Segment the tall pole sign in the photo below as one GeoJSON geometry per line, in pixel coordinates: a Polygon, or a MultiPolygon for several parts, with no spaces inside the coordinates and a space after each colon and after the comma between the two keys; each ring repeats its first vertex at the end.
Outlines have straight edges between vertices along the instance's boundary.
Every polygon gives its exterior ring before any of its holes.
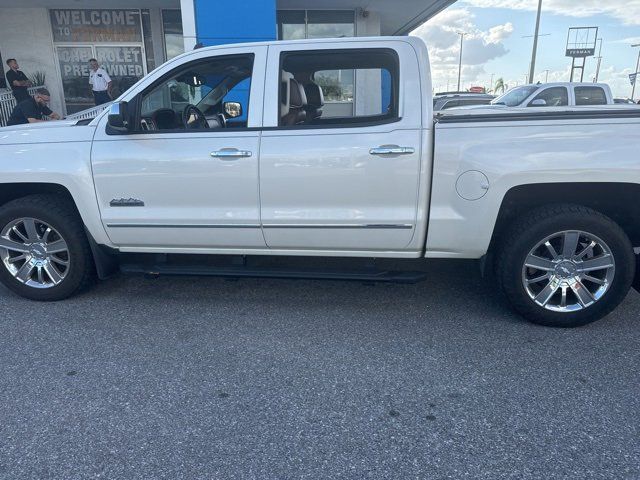
{"type": "Polygon", "coordinates": [[[463,42],[464,36],[467,34],[464,32],[457,32],[460,36],[460,46],[459,59],[458,80],[457,87],[457,91],[460,92],[461,86],[461,78],[462,58],[463,46],[463,42]]]}
{"type": "Polygon", "coordinates": [[[539,0],[535,28],[533,45],[531,61],[530,65],[529,78],[529,83],[532,84],[534,83],[535,67],[536,60],[538,39],[542,5],[542,0],[539,0]]]}

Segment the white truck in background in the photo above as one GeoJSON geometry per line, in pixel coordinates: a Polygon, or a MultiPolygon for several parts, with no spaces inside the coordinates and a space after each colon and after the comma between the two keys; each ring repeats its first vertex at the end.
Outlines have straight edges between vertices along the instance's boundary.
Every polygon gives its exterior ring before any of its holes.
{"type": "Polygon", "coordinates": [[[515,87],[491,101],[492,105],[512,107],[552,107],[611,105],[615,103],[609,84],[600,83],[555,82],[557,83],[529,84],[515,87]]]}
{"type": "Polygon", "coordinates": [[[203,48],[178,56],[146,76],[94,120],[48,122],[0,129],[0,280],[12,291],[33,300],[61,300],[83,290],[96,277],[105,278],[117,270],[158,274],[194,274],[414,280],[419,276],[404,272],[335,269],[328,271],[274,265],[274,255],[284,262],[295,257],[397,258],[418,263],[430,258],[479,259],[489,279],[519,313],[535,323],[564,327],[582,325],[605,316],[623,300],[635,279],[637,259],[633,249],[640,244],[640,166],[636,156],[640,142],[640,110],[620,107],[558,107],[458,110],[434,116],[427,48],[421,40],[407,36],[270,42],[203,48]],[[324,109],[324,96],[331,94],[331,71],[353,72],[356,91],[352,113],[338,116],[324,109]]]}

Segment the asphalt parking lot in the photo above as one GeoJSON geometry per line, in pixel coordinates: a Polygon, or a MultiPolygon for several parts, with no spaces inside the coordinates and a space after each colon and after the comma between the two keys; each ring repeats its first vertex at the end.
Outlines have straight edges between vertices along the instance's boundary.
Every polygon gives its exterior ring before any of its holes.
{"type": "Polygon", "coordinates": [[[28,302],[0,287],[0,474],[1,479],[363,479],[635,479],[640,478],[640,323],[640,295],[633,291],[617,311],[601,322],[576,330],[557,330],[529,325],[513,314],[492,293],[492,286],[478,276],[474,263],[431,264],[427,281],[413,285],[250,279],[117,277],[70,301],[48,304],[28,302]]]}

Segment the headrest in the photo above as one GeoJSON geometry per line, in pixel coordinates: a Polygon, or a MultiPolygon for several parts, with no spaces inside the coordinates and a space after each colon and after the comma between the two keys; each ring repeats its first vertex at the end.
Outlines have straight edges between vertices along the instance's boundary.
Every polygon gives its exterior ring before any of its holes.
{"type": "Polygon", "coordinates": [[[304,108],[307,104],[307,98],[305,90],[299,82],[293,78],[290,81],[290,103],[289,105],[290,109],[297,108],[304,108]]]}
{"type": "Polygon", "coordinates": [[[324,98],[322,90],[320,86],[313,82],[311,83],[305,83],[304,88],[306,94],[307,100],[308,105],[315,108],[319,108],[324,106],[324,98]]]}

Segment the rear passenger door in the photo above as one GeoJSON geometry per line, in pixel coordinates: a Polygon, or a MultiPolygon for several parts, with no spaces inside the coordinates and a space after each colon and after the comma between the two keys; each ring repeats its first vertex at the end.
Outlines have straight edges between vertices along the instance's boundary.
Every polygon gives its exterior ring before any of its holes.
{"type": "Polygon", "coordinates": [[[421,103],[420,78],[415,51],[406,42],[388,42],[383,46],[372,47],[370,42],[287,44],[270,46],[266,84],[260,162],[261,217],[266,244],[273,249],[352,251],[402,250],[409,245],[416,229],[419,179],[421,164],[421,103]]]}

